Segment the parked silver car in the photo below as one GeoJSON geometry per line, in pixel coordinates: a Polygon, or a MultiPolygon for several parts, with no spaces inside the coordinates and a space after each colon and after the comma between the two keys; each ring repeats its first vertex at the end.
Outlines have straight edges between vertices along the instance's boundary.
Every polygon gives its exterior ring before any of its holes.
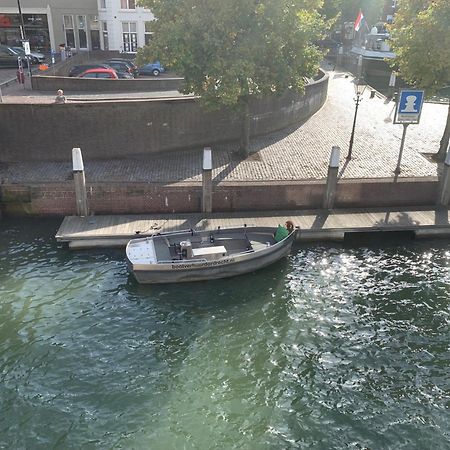
{"type": "MultiPolygon", "coordinates": [[[[28,56],[32,64],[39,64],[44,62],[46,58],[44,54],[38,52],[32,51],[28,56]]],[[[20,47],[11,47],[11,49],[24,59],[26,55],[24,48],[20,47]]]]}

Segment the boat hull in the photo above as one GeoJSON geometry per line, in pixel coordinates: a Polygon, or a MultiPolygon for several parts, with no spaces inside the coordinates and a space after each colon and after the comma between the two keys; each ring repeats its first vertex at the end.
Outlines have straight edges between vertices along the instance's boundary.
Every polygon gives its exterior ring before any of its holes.
{"type": "Polygon", "coordinates": [[[252,272],[268,266],[286,256],[290,253],[296,234],[296,230],[283,241],[266,248],[254,252],[235,255],[230,255],[215,261],[206,261],[195,263],[185,261],[154,265],[150,268],[133,264],[128,260],[129,269],[132,271],[137,281],[142,284],[174,283],[198,281],[214,279],[227,278],[252,272]]]}

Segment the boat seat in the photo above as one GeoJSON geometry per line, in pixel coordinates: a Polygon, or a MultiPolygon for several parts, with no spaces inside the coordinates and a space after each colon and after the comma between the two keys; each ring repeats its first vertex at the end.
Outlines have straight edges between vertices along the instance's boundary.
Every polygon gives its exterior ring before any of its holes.
{"type": "Polygon", "coordinates": [[[228,253],[233,253],[246,251],[252,249],[250,241],[246,238],[237,239],[229,238],[215,238],[215,242],[224,245],[228,253]]]}
{"type": "Polygon", "coordinates": [[[163,239],[163,237],[157,237],[153,239],[154,243],[156,256],[158,261],[170,261],[172,260],[172,256],[170,250],[170,249],[166,242],[164,242],[168,239],[163,239]]]}

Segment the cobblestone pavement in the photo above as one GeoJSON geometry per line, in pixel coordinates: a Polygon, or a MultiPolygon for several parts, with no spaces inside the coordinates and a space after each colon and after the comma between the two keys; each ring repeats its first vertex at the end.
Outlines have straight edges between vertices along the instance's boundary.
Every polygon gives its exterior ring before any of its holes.
{"type": "MultiPolygon", "coordinates": [[[[270,135],[253,139],[251,143],[251,155],[245,160],[238,158],[236,145],[213,146],[213,177],[216,182],[246,182],[308,180],[323,179],[327,174],[328,164],[332,146],[337,145],[341,147],[340,176],[345,179],[377,178],[393,178],[397,161],[403,126],[392,124],[394,104],[377,95],[370,99],[370,89],[366,89],[359,107],[352,158],[347,164],[346,158],[355,108],[352,77],[343,72],[331,71],[328,98],[322,109],[304,123],[270,135]]],[[[198,149],[165,156],[161,155],[134,159],[85,162],[87,182],[197,182],[201,180],[202,150],[198,149]]],[[[423,107],[420,125],[410,125],[407,132],[400,177],[425,177],[437,175],[437,165],[423,155],[437,152],[444,129],[448,105],[427,103],[423,107]]],[[[30,163],[0,165],[0,181],[13,183],[46,181],[55,182],[71,179],[71,160],[66,163],[30,163]]]]}

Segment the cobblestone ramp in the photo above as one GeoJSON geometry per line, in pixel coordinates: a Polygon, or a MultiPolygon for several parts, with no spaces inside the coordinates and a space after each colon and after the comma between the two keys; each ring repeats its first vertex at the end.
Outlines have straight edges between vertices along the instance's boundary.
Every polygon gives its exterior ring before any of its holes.
{"type": "MultiPolygon", "coordinates": [[[[352,160],[346,163],[345,157],[348,149],[355,105],[352,77],[342,72],[330,72],[330,77],[328,98],[323,108],[306,122],[279,132],[252,140],[250,156],[244,160],[237,157],[237,147],[231,144],[213,147],[214,181],[232,182],[312,180],[325,178],[332,146],[337,145],[341,147],[340,175],[343,179],[380,178],[392,178],[398,156],[402,131],[402,125],[392,125],[394,104],[377,95],[371,99],[371,89],[366,89],[358,113],[352,160]]],[[[135,159],[103,161],[85,161],[87,182],[197,182],[201,180],[202,150],[183,151],[175,155],[164,155],[135,159]]],[[[446,121],[447,105],[426,103],[423,107],[420,125],[411,125],[408,129],[402,162],[401,177],[428,177],[437,175],[437,165],[424,155],[437,152],[446,121]]],[[[29,183],[66,181],[71,179],[70,150],[67,163],[27,163],[0,165],[0,179],[2,183],[29,183]]]]}

